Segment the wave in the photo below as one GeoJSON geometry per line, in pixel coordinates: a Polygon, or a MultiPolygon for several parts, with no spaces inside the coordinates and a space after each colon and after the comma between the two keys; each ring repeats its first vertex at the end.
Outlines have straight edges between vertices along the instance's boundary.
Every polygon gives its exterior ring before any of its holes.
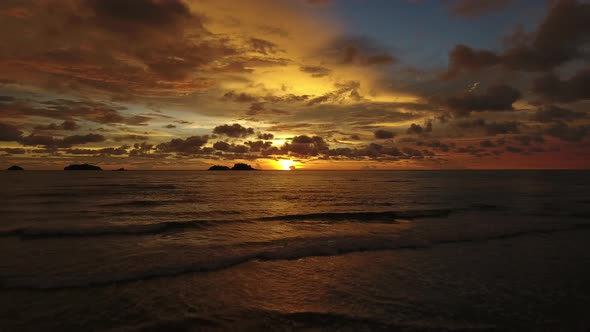
{"type": "Polygon", "coordinates": [[[425,332],[439,331],[454,332],[491,332],[500,331],[496,327],[487,325],[476,325],[470,324],[463,326],[456,323],[445,325],[441,322],[427,324],[423,322],[415,323],[387,322],[374,318],[348,313],[309,311],[287,312],[250,308],[252,309],[231,311],[230,316],[234,318],[230,321],[217,318],[187,317],[174,320],[158,320],[151,322],[144,322],[138,325],[121,328],[115,331],[120,332],[132,332],[170,331],[217,330],[243,330],[245,326],[249,330],[270,330],[274,331],[313,330],[358,331],[402,331],[425,332]]]}
{"type": "Polygon", "coordinates": [[[167,222],[144,224],[107,225],[77,228],[20,228],[0,231],[0,237],[19,237],[23,239],[55,238],[74,237],[90,237],[120,235],[144,235],[164,233],[169,232],[186,229],[203,229],[219,225],[220,221],[183,221],[181,222],[167,222]]]}
{"type": "Polygon", "coordinates": [[[418,210],[396,211],[364,212],[329,212],[321,213],[299,214],[282,215],[276,216],[258,218],[259,221],[351,221],[374,222],[380,222],[378,223],[389,222],[394,223],[398,219],[436,218],[437,217],[447,217],[454,211],[450,209],[431,209],[429,210],[418,210]]]}
{"type": "Polygon", "coordinates": [[[109,203],[99,205],[105,207],[124,207],[128,206],[133,207],[151,207],[167,205],[173,204],[192,203],[196,202],[196,200],[131,200],[133,201],[128,201],[109,203]]]}
{"type": "Polygon", "coordinates": [[[187,261],[174,266],[153,267],[147,270],[137,271],[122,270],[119,274],[98,275],[80,280],[69,280],[42,278],[34,282],[23,280],[0,279],[0,289],[11,290],[32,290],[45,291],[84,288],[100,287],[163,278],[169,278],[194,273],[220,271],[253,261],[285,261],[303,259],[311,257],[337,256],[346,254],[368,252],[400,250],[424,250],[443,245],[486,242],[486,241],[499,240],[535,235],[569,231],[590,230],[590,223],[582,223],[556,228],[545,228],[516,230],[500,233],[458,238],[449,238],[430,241],[426,239],[409,238],[405,239],[380,236],[373,236],[357,237],[353,236],[331,237],[301,238],[288,238],[266,242],[251,243],[243,244],[249,252],[229,257],[225,256],[216,258],[200,257],[202,259],[211,259],[204,261],[187,261]]]}
{"type": "MultiPolygon", "coordinates": [[[[299,221],[342,222],[385,223],[395,223],[402,219],[406,220],[419,218],[446,217],[453,211],[446,209],[430,210],[391,211],[379,212],[353,212],[331,213],[299,214],[265,217],[249,220],[241,219],[213,220],[207,219],[203,220],[177,221],[143,224],[116,224],[85,227],[57,228],[40,228],[32,227],[11,229],[0,231],[0,237],[19,237],[23,239],[39,239],[73,237],[116,236],[148,235],[153,234],[166,233],[188,229],[203,229],[229,223],[245,223],[259,221],[290,221],[295,222],[299,221]]],[[[124,204],[150,204],[154,201],[131,201],[124,204]]],[[[240,213],[237,211],[222,211],[227,215],[240,213]]]]}

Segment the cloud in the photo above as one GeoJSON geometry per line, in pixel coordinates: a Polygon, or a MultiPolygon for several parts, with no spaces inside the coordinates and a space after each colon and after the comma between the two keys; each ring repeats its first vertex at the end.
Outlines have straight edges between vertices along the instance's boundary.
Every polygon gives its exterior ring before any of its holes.
{"type": "Polygon", "coordinates": [[[220,151],[229,151],[231,148],[231,144],[221,141],[217,141],[219,142],[214,143],[213,146],[214,149],[220,151]]]}
{"type": "Polygon", "coordinates": [[[275,136],[271,133],[260,133],[257,135],[258,139],[265,140],[272,140],[274,137],[275,136]]]}
{"type": "Polygon", "coordinates": [[[125,141],[143,141],[148,139],[148,136],[143,135],[129,134],[128,135],[124,135],[112,137],[113,140],[118,142],[125,141]]]}
{"type": "Polygon", "coordinates": [[[395,137],[396,133],[386,130],[376,130],[374,133],[374,137],[378,139],[390,139],[394,137],[395,137]]]}
{"type": "Polygon", "coordinates": [[[573,102],[579,100],[590,99],[590,89],[588,88],[590,85],[590,68],[586,68],[578,72],[568,79],[562,80],[552,73],[536,79],[533,83],[533,92],[539,94],[543,99],[556,102],[573,102]]]}
{"type": "Polygon", "coordinates": [[[289,153],[300,156],[316,156],[321,153],[327,151],[329,147],[322,137],[318,136],[312,136],[302,135],[300,136],[296,136],[291,139],[291,143],[285,143],[281,150],[289,153]]]}
{"type": "Polygon", "coordinates": [[[479,50],[463,45],[457,45],[450,53],[448,70],[442,77],[446,79],[453,78],[463,72],[472,72],[496,65],[500,65],[509,70],[538,71],[549,71],[569,61],[587,58],[588,54],[586,46],[590,39],[590,4],[573,0],[555,0],[548,13],[535,31],[530,33],[524,33],[518,30],[512,35],[506,38],[510,45],[500,52],[495,52],[487,50],[479,50]]]}
{"type": "Polygon", "coordinates": [[[330,68],[326,68],[321,66],[301,66],[300,69],[301,71],[309,74],[313,77],[319,78],[320,77],[328,76],[331,72],[330,68]]]}
{"type": "Polygon", "coordinates": [[[466,92],[446,98],[443,102],[451,111],[458,115],[467,115],[472,112],[485,111],[506,111],[513,110],[512,104],[521,98],[521,93],[517,90],[507,85],[501,84],[497,84],[489,87],[485,93],[481,94],[466,92]]]}
{"type": "Polygon", "coordinates": [[[388,49],[380,44],[375,40],[367,37],[347,37],[343,38],[337,38],[327,45],[321,53],[327,62],[335,64],[346,65],[369,66],[379,66],[396,64],[399,60],[387,50],[388,49]]]}
{"type": "Polygon", "coordinates": [[[556,122],[551,125],[543,130],[541,133],[551,136],[556,137],[564,141],[577,142],[584,140],[587,140],[590,136],[590,125],[573,126],[563,122],[556,122]]]}
{"type": "Polygon", "coordinates": [[[472,17],[484,15],[491,12],[501,10],[508,6],[514,0],[456,0],[450,3],[449,11],[454,15],[465,17],[472,17]]]}
{"type": "Polygon", "coordinates": [[[505,121],[489,122],[484,119],[479,118],[477,119],[454,122],[458,128],[465,129],[474,129],[479,131],[483,131],[486,135],[490,135],[492,136],[500,134],[509,134],[520,133],[520,128],[522,124],[516,121],[505,121]]]}
{"type": "Polygon", "coordinates": [[[327,93],[321,96],[316,97],[311,99],[307,102],[307,106],[312,106],[317,104],[328,103],[333,103],[342,102],[348,100],[358,101],[363,100],[359,92],[360,86],[360,82],[356,81],[347,81],[349,82],[339,83],[335,83],[336,90],[327,93]]]}
{"type": "Polygon", "coordinates": [[[84,120],[102,124],[124,124],[134,126],[142,126],[147,124],[152,118],[141,115],[125,115],[121,113],[127,108],[105,103],[86,100],[82,101],[78,101],[66,99],[55,99],[36,103],[26,100],[17,100],[10,103],[4,103],[0,104],[0,118],[19,118],[38,117],[64,120],[65,124],[62,122],[63,129],[67,128],[72,128],[73,123],[77,120],[84,120]]]}
{"type": "Polygon", "coordinates": [[[26,146],[43,146],[46,148],[67,148],[71,147],[75,145],[81,145],[89,143],[96,143],[103,142],[107,139],[102,135],[97,134],[77,135],[68,136],[61,138],[56,138],[52,136],[41,135],[31,134],[23,137],[18,140],[19,143],[26,146]]]}
{"type": "Polygon", "coordinates": [[[51,130],[58,131],[56,130],[73,131],[78,129],[81,127],[74,121],[70,120],[66,120],[60,124],[51,123],[47,125],[40,125],[35,127],[35,130],[51,130]]]}
{"type": "Polygon", "coordinates": [[[128,150],[131,146],[125,145],[118,147],[113,147],[98,149],[87,149],[73,148],[63,149],[59,151],[67,154],[78,155],[89,155],[112,156],[120,156],[128,154],[128,150]]]}
{"type": "Polygon", "coordinates": [[[246,145],[250,147],[250,151],[253,152],[258,152],[263,151],[271,147],[272,146],[272,142],[259,140],[260,141],[249,141],[245,142],[246,145]]]}
{"type": "Polygon", "coordinates": [[[581,112],[575,111],[553,105],[549,105],[540,108],[533,114],[532,119],[536,121],[542,122],[565,121],[571,121],[586,118],[588,114],[581,112]]]}
{"type": "Polygon", "coordinates": [[[17,155],[26,154],[26,150],[22,148],[0,148],[0,151],[4,152],[10,155],[17,155]]]}
{"type": "Polygon", "coordinates": [[[408,134],[412,134],[419,135],[427,132],[431,132],[432,130],[432,121],[427,121],[425,128],[420,125],[413,123],[409,127],[406,132],[408,134]]]}
{"type": "Polygon", "coordinates": [[[237,123],[230,125],[225,124],[218,126],[213,129],[213,134],[223,135],[234,138],[243,138],[249,136],[254,135],[254,128],[248,128],[244,127],[237,123]]]}
{"type": "Polygon", "coordinates": [[[250,38],[249,41],[250,46],[252,50],[252,51],[266,55],[275,53],[280,52],[280,50],[276,44],[269,41],[257,38],[250,38]]]}
{"type": "Polygon", "coordinates": [[[201,152],[201,147],[205,145],[208,141],[209,138],[206,134],[205,136],[192,136],[185,139],[179,139],[181,138],[173,139],[168,142],[158,144],[156,147],[157,151],[161,152],[170,153],[193,154],[197,154],[201,152]]]}
{"type": "Polygon", "coordinates": [[[237,93],[234,91],[229,91],[222,96],[221,100],[226,101],[230,101],[242,103],[246,103],[257,102],[259,98],[250,94],[244,93],[237,93]]]}
{"type": "Polygon", "coordinates": [[[23,132],[16,127],[12,125],[1,123],[0,124],[0,141],[16,141],[20,140],[23,133],[23,132]]]}
{"type": "Polygon", "coordinates": [[[82,2],[93,10],[97,21],[106,28],[119,30],[123,25],[126,30],[131,26],[136,25],[151,29],[166,28],[172,26],[178,25],[180,21],[194,17],[190,11],[189,7],[182,1],[178,0],[128,0],[124,1],[114,0],[87,0],[82,2]]]}

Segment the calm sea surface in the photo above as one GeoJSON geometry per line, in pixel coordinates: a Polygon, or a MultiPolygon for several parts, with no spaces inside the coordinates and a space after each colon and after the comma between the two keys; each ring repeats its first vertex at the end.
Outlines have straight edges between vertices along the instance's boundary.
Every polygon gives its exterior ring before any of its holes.
{"type": "Polygon", "coordinates": [[[460,331],[588,331],[590,327],[590,171],[378,171],[142,172],[97,172],[27,171],[0,173],[0,331],[95,331],[305,330],[460,331]]]}

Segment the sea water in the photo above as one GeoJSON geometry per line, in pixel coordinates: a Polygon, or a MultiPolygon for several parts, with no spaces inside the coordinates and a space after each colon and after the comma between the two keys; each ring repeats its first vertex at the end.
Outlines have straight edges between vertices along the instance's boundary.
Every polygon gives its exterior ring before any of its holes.
{"type": "Polygon", "coordinates": [[[589,331],[590,319],[590,172],[580,171],[202,171],[155,171],[101,172],[26,171],[0,173],[0,331],[92,331],[292,330],[511,331],[589,331]]]}

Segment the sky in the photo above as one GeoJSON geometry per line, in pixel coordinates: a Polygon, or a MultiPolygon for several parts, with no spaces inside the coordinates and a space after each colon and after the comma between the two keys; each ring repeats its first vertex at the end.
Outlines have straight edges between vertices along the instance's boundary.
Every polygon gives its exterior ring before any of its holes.
{"type": "Polygon", "coordinates": [[[4,0],[0,2],[0,168],[18,164],[26,169],[61,169],[71,163],[89,163],[106,168],[206,170],[211,165],[231,165],[242,161],[261,169],[590,169],[590,2],[581,0],[65,0],[4,0]]]}

